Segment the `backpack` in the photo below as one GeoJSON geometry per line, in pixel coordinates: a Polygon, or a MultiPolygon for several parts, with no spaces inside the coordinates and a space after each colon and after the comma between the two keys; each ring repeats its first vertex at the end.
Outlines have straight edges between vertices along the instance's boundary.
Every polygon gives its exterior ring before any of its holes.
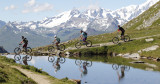
{"type": "Polygon", "coordinates": [[[24,43],[28,43],[28,41],[25,37],[24,42],[24,43]]]}
{"type": "Polygon", "coordinates": [[[87,36],[87,33],[85,31],[84,34],[85,35],[87,36]]]}

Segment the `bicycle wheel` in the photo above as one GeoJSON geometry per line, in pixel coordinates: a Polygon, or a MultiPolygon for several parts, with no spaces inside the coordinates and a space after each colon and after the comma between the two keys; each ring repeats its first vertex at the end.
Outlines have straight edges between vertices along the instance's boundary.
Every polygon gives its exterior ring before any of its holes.
{"type": "Polygon", "coordinates": [[[87,64],[86,65],[87,67],[91,67],[92,65],[92,61],[88,61],[86,62],[87,64]]]}
{"type": "Polygon", "coordinates": [[[32,50],[30,47],[27,47],[27,52],[25,53],[29,54],[33,51],[32,50]]]}
{"type": "Polygon", "coordinates": [[[76,59],[75,62],[76,65],[79,65],[83,62],[80,60],[76,59]]]}
{"type": "Polygon", "coordinates": [[[66,59],[65,61],[65,58],[61,57],[60,60],[61,65],[62,64],[65,63],[66,59]]]}
{"type": "Polygon", "coordinates": [[[112,40],[112,41],[114,44],[118,44],[119,43],[119,39],[116,37],[115,36],[112,40]]]}
{"type": "Polygon", "coordinates": [[[75,46],[77,49],[81,48],[82,44],[81,42],[77,42],[75,45],[75,46]]]}
{"type": "Polygon", "coordinates": [[[54,56],[49,56],[48,59],[49,62],[53,62],[55,60],[54,56]]]}
{"type": "Polygon", "coordinates": [[[65,50],[65,45],[61,44],[60,43],[59,48],[62,52],[63,51],[65,50]]]}
{"type": "Polygon", "coordinates": [[[14,49],[14,53],[17,55],[21,53],[21,49],[18,47],[14,49]]]}
{"type": "Polygon", "coordinates": [[[86,45],[87,47],[91,47],[92,46],[92,42],[89,40],[85,41],[87,42],[86,45]]]}
{"type": "Polygon", "coordinates": [[[130,37],[127,35],[125,36],[124,37],[124,42],[126,42],[130,41],[130,37]]]}
{"type": "Polygon", "coordinates": [[[118,70],[119,66],[120,65],[114,64],[113,63],[112,67],[114,70],[118,70]]]}
{"type": "Polygon", "coordinates": [[[15,61],[19,61],[21,58],[21,56],[19,55],[15,55],[14,57],[15,61]]]}
{"type": "Polygon", "coordinates": [[[130,70],[130,66],[125,66],[124,64],[125,70],[125,71],[129,71],[130,70]]]}
{"type": "Polygon", "coordinates": [[[32,56],[28,55],[26,55],[27,59],[27,61],[31,61],[32,60],[32,56]]]}
{"type": "Polygon", "coordinates": [[[49,52],[54,52],[55,50],[55,48],[53,46],[49,46],[48,49],[49,52]]]}

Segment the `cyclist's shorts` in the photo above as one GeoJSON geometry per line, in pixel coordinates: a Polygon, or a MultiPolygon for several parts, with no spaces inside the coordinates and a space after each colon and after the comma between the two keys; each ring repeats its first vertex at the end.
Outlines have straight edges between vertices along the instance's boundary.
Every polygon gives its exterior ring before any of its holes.
{"type": "Polygon", "coordinates": [[[61,43],[57,41],[56,44],[57,44],[61,43]]]}
{"type": "Polygon", "coordinates": [[[83,38],[83,41],[86,41],[87,39],[87,37],[83,38]]]}
{"type": "Polygon", "coordinates": [[[29,43],[25,43],[23,46],[23,48],[26,48],[28,44],[29,43]]]}
{"type": "Polygon", "coordinates": [[[121,36],[124,36],[124,31],[122,31],[121,36]]]}

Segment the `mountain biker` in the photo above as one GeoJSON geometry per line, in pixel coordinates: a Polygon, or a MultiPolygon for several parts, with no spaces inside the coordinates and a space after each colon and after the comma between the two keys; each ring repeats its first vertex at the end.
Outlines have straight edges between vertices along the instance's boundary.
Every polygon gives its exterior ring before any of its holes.
{"type": "Polygon", "coordinates": [[[119,28],[118,31],[121,31],[121,39],[125,38],[124,37],[124,33],[125,33],[124,27],[123,29],[119,24],[118,27],[119,28]]]}
{"type": "Polygon", "coordinates": [[[20,42],[20,46],[23,42],[24,43],[23,48],[24,49],[26,50],[28,44],[28,40],[23,36],[22,37],[22,41],[20,42]]]}
{"type": "Polygon", "coordinates": [[[58,50],[59,50],[58,45],[60,42],[60,38],[56,37],[58,36],[56,35],[53,37],[55,38],[53,42],[54,43],[55,42],[57,43],[55,43],[58,50]]]}
{"type": "Polygon", "coordinates": [[[81,40],[83,40],[86,44],[87,37],[87,33],[81,30],[80,32],[81,34],[80,38],[81,36],[81,40]]]}

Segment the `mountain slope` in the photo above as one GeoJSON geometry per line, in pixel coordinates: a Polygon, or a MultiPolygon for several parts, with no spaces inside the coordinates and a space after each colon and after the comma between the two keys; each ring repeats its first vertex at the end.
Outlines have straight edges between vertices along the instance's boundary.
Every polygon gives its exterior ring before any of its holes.
{"type": "MultiPolygon", "coordinates": [[[[40,21],[20,22],[9,22],[4,25],[3,23],[0,33],[1,37],[0,38],[0,44],[4,46],[9,52],[13,52],[13,51],[16,46],[20,42],[21,38],[22,35],[28,38],[29,42],[29,46],[34,47],[50,44],[53,39],[53,36],[57,34],[61,39],[61,41],[65,41],[76,38],[80,35],[79,31],[83,29],[84,30],[88,32],[88,35],[96,35],[104,33],[108,33],[113,32],[117,29],[117,25],[119,24],[123,24],[136,17],[140,14],[142,13],[159,0],[149,0],[143,4],[135,6],[135,5],[130,6],[121,8],[114,11],[108,10],[102,8],[92,9],[86,9],[85,11],[81,12],[77,9],[75,9],[68,11],[62,13],[54,17],[48,18],[43,19],[45,20],[40,21]]],[[[97,43],[101,41],[101,40],[94,39],[93,42],[97,43]]],[[[108,37],[109,36],[102,38],[107,40],[103,41],[101,42],[103,42],[107,41],[108,37]]],[[[128,28],[130,27],[125,27],[128,28]]]]}

